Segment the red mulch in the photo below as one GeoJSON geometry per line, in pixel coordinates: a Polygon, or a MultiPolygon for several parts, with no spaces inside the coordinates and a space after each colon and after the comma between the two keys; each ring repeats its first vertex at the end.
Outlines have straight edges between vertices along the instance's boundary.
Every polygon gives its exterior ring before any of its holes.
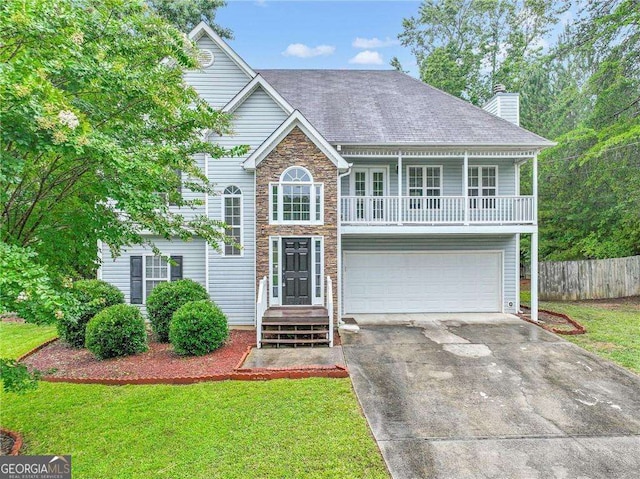
{"type": "MultiPolygon", "coordinates": [[[[539,326],[552,332],[565,335],[574,335],[583,334],[587,331],[582,325],[565,315],[564,314],[546,310],[539,310],[538,313],[539,326]]],[[[531,313],[522,313],[517,316],[526,321],[531,321],[531,313]]],[[[526,311],[530,311],[529,307],[523,306],[521,307],[526,311]]]]}
{"type": "Polygon", "coordinates": [[[128,379],[151,378],[169,378],[193,376],[201,376],[231,373],[238,364],[248,347],[255,344],[255,332],[248,330],[231,330],[229,338],[224,346],[213,352],[204,356],[194,357],[190,356],[184,357],[177,355],[169,344],[150,341],[148,352],[130,356],[99,361],[86,349],[74,349],[67,346],[61,341],[55,341],[22,361],[29,367],[37,369],[52,377],[81,378],[124,378],[128,379]]]}

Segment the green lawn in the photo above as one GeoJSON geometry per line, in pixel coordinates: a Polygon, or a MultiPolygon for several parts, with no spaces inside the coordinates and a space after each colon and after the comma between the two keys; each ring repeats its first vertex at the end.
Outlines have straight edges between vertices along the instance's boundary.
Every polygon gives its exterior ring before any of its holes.
{"type": "MultiPolygon", "coordinates": [[[[1,393],[1,422],[4,427],[23,432],[25,439],[24,454],[72,454],[74,477],[91,478],[299,478],[388,478],[380,454],[357,404],[349,379],[318,379],[280,380],[257,382],[227,381],[181,386],[122,386],[78,385],[42,382],[37,390],[21,395],[1,393]]],[[[47,335],[37,330],[37,335],[46,339],[47,335]]]]}
{"type": "MultiPolygon", "coordinates": [[[[635,372],[640,374],[640,312],[631,306],[621,306],[615,310],[605,308],[595,303],[591,303],[586,302],[540,302],[540,308],[566,314],[584,326],[588,332],[584,335],[570,336],[562,336],[566,339],[588,350],[617,363],[635,372]]],[[[523,303],[528,304],[530,298],[529,291],[522,291],[521,298],[523,303]]]]}
{"type": "Polygon", "coordinates": [[[57,336],[57,334],[55,326],[40,326],[32,324],[6,323],[0,322],[0,357],[14,359],[26,353],[37,346],[50,339],[57,336]]]}

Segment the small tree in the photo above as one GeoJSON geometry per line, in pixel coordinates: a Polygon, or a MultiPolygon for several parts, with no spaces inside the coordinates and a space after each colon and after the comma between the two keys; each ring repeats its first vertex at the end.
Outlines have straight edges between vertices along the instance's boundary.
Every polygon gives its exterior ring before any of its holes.
{"type": "Polygon", "coordinates": [[[211,108],[183,79],[184,69],[198,69],[197,50],[187,37],[148,7],[142,0],[94,0],[87,2],[51,0],[8,0],[0,4],[0,61],[3,65],[0,80],[0,114],[4,123],[0,131],[0,241],[34,249],[50,266],[63,271],[73,264],[76,271],[88,272],[95,261],[96,239],[102,239],[117,254],[122,246],[148,242],[149,235],[187,239],[197,235],[217,245],[224,237],[222,223],[198,214],[191,219],[169,210],[169,202],[186,209],[197,207],[203,201],[183,199],[178,187],[183,178],[183,186],[197,192],[212,192],[208,179],[196,164],[195,156],[206,154],[214,158],[243,154],[245,146],[226,150],[213,143],[203,133],[209,131],[223,134],[229,131],[229,117],[211,108]]]}

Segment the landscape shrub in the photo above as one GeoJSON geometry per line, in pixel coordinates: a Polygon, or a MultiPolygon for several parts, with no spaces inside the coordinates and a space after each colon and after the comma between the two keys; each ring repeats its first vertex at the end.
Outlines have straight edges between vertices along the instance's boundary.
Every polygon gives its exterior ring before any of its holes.
{"type": "Polygon", "coordinates": [[[204,287],[195,281],[187,279],[162,283],[155,287],[147,299],[146,303],[148,316],[153,330],[157,337],[158,341],[165,342],[169,342],[169,329],[172,316],[179,308],[188,302],[202,300],[208,300],[209,296],[204,287]]]}
{"type": "Polygon", "coordinates": [[[99,359],[103,359],[134,354],[146,351],[147,347],[147,336],[144,320],[140,311],[135,305],[117,304],[104,309],[98,313],[88,322],[86,329],[85,346],[99,359]]]}
{"type": "Polygon", "coordinates": [[[73,347],[80,348],[84,346],[87,323],[99,312],[108,307],[118,304],[124,303],[124,295],[118,288],[104,281],[98,280],[79,280],[74,283],[71,291],[79,302],[77,314],[68,314],[58,319],[57,326],[58,333],[60,337],[73,347]]]}
{"type": "Polygon", "coordinates": [[[214,303],[208,300],[202,300],[187,303],[181,307],[174,313],[170,323],[169,339],[176,353],[183,355],[204,355],[222,346],[229,334],[227,318],[220,308],[214,303]]]}

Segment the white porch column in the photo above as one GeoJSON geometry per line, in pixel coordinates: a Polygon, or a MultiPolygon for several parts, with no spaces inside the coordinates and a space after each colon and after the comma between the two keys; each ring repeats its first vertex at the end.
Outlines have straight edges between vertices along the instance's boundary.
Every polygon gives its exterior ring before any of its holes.
{"type": "Polygon", "coordinates": [[[469,209],[468,186],[468,152],[466,149],[464,153],[463,170],[463,185],[464,207],[464,224],[467,225],[469,224],[469,209]]]}
{"type": "Polygon", "coordinates": [[[531,292],[531,319],[534,321],[538,321],[538,233],[536,232],[531,234],[531,261],[530,270],[531,280],[530,284],[531,292]]]}
{"type": "Polygon", "coordinates": [[[400,150],[398,153],[398,195],[397,216],[397,220],[398,224],[402,224],[402,213],[403,209],[402,200],[402,176],[403,168],[402,157],[402,153],[400,150]]]}
{"type": "Polygon", "coordinates": [[[531,235],[531,280],[530,284],[531,290],[531,319],[534,321],[538,321],[538,235],[537,228],[538,220],[537,216],[538,210],[538,157],[537,152],[533,155],[532,176],[533,213],[534,224],[536,225],[536,232],[531,235]]]}
{"type": "Polygon", "coordinates": [[[538,210],[538,156],[537,152],[533,155],[532,174],[532,184],[533,206],[533,216],[534,224],[537,225],[538,223],[538,216],[537,218],[538,210]]]}

